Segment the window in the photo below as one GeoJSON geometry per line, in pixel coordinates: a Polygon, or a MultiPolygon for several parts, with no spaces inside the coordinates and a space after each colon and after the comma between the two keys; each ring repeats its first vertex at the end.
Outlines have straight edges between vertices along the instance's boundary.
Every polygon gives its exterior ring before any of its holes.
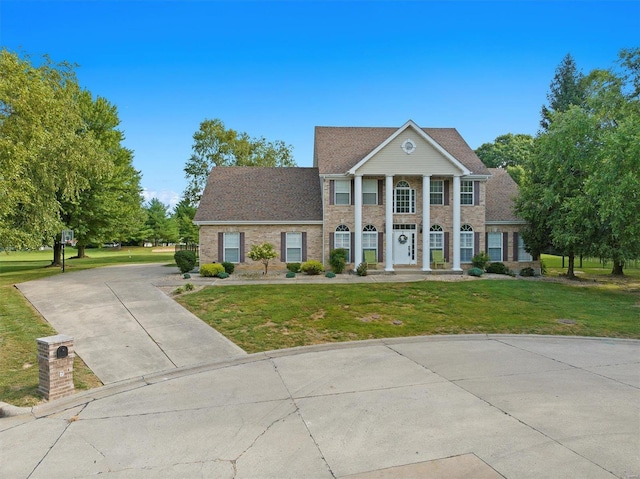
{"type": "Polygon", "coordinates": [[[335,180],[335,194],[334,205],[351,205],[351,180],[335,180]]]}
{"type": "Polygon", "coordinates": [[[523,239],[522,236],[518,235],[518,261],[524,261],[528,262],[532,261],[532,257],[530,253],[527,252],[525,248],[525,244],[523,239]]]}
{"type": "Polygon", "coordinates": [[[444,180],[431,180],[430,185],[430,205],[444,205],[444,180]]]}
{"type": "Polygon", "coordinates": [[[394,213],[415,213],[415,190],[410,188],[409,182],[404,181],[399,181],[396,186],[394,198],[394,213]]]}
{"type": "Polygon", "coordinates": [[[373,251],[376,259],[378,258],[378,235],[376,227],[372,225],[366,225],[363,229],[362,244],[363,252],[363,256],[366,258],[365,252],[369,251],[373,251]]]}
{"type": "Polygon", "coordinates": [[[472,260],[474,252],[474,234],[473,229],[470,225],[466,224],[461,226],[460,241],[460,258],[461,262],[466,263],[470,263],[472,260]]]}
{"type": "Polygon", "coordinates": [[[495,262],[500,262],[503,260],[502,255],[502,233],[498,232],[492,232],[488,234],[488,242],[487,247],[490,261],[495,262]]]}
{"type": "Polygon", "coordinates": [[[430,261],[433,261],[433,251],[436,250],[442,251],[444,255],[444,235],[442,227],[436,224],[430,227],[430,261]]]}
{"type": "Polygon", "coordinates": [[[240,263],[240,233],[224,233],[224,261],[234,263],[240,263]]]}
{"type": "Polygon", "coordinates": [[[363,182],[363,205],[378,205],[378,180],[374,179],[364,179],[363,182]]]}
{"type": "Polygon", "coordinates": [[[347,259],[347,263],[351,263],[351,254],[350,250],[351,238],[349,228],[345,225],[339,225],[336,229],[334,237],[334,248],[342,248],[348,251],[347,259]]]}
{"type": "Polygon", "coordinates": [[[460,200],[462,205],[474,205],[474,181],[468,180],[461,180],[461,196],[460,200]]]}
{"type": "Polygon", "coordinates": [[[286,233],[286,262],[292,263],[293,262],[302,262],[302,233],[297,232],[295,233],[286,233]]]}

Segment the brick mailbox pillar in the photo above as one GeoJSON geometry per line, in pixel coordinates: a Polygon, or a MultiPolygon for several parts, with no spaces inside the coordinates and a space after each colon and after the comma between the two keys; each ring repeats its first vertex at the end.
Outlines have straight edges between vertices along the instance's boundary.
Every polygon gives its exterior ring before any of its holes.
{"type": "Polygon", "coordinates": [[[74,393],[73,374],[73,360],[75,356],[73,349],[73,338],[66,335],[57,335],[37,339],[38,349],[39,379],[39,386],[38,391],[48,400],[53,400],[74,393]]]}

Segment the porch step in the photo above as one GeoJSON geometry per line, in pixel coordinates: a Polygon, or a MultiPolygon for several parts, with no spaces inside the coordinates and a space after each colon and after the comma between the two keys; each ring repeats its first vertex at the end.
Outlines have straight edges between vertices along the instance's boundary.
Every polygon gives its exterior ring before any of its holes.
{"type": "Polygon", "coordinates": [[[460,271],[455,271],[448,269],[440,269],[429,271],[422,271],[421,269],[417,268],[395,267],[393,272],[388,272],[384,270],[384,267],[376,269],[368,269],[366,274],[373,275],[382,275],[387,274],[391,275],[396,274],[404,274],[427,275],[461,275],[464,273],[460,271]]]}

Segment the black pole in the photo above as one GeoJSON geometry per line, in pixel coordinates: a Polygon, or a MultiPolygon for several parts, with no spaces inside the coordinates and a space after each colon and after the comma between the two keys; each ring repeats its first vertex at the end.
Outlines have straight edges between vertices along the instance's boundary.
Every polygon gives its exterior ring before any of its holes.
{"type": "Polygon", "coordinates": [[[62,246],[62,272],[65,272],[65,248],[64,241],[61,246],[62,246]]]}

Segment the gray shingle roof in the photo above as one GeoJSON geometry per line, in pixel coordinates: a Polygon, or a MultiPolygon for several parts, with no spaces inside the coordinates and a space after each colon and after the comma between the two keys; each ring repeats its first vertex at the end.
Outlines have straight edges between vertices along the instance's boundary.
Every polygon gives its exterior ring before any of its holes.
{"type": "Polygon", "coordinates": [[[507,222],[511,221],[518,222],[522,220],[516,216],[513,210],[514,206],[514,200],[518,195],[518,186],[505,169],[497,168],[490,168],[488,169],[492,176],[487,182],[486,187],[486,222],[492,222],[494,221],[507,222]]]}
{"type": "Polygon", "coordinates": [[[297,221],[322,221],[321,183],[318,168],[256,167],[214,167],[210,174],[197,211],[194,221],[198,222],[259,221],[264,222],[297,221]]]}
{"type": "MultiPolygon", "coordinates": [[[[320,174],[338,174],[345,173],[398,130],[398,128],[388,127],[323,127],[317,126],[315,130],[314,157],[314,166],[318,167],[320,174]]],[[[472,174],[485,175],[489,174],[488,170],[472,149],[454,128],[422,128],[423,131],[472,172],[472,174]]]]}

